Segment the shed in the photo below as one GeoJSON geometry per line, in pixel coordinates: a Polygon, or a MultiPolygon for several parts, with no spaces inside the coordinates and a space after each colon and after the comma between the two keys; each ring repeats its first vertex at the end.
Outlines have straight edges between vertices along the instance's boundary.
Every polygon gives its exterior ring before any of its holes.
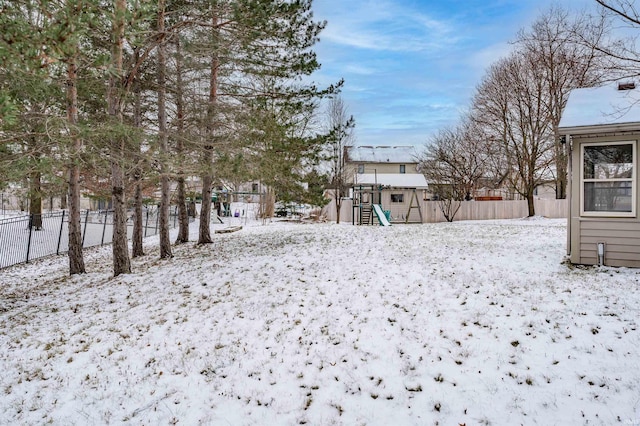
{"type": "Polygon", "coordinates": [[[569,161],[569,196],[567,250],[571,262],[575,264],[640,267],[640,230],[638,190],[639,182],[638,141],[640,137],[640,89],[632,82],[624,81],[599,87],[574,89],[570,94],[559,125],[559,132],[566,142],[569,161]]]}

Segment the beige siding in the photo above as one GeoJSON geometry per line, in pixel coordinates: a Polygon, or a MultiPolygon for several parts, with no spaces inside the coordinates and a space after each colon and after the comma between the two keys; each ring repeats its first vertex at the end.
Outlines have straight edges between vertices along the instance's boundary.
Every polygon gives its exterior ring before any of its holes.
{"type": "MultiPolygon", "coordinates": [[[[597,254],[597,243],[602,242],[606,243],[605,265],[612,266],[640,267],[640,220],[636,218],[580,217],[581,200],[580,171],[580,157],[583,143],[627,141],[637,141],[639,136],[638,131],[614,134],[573,136],[572,154],[571,217],[569,230],[571,259],[573,263],[593,265],[598,263],[597,254]]],[[[636,198],[636,214],[640,214],[640,192],[636,198]]],[[[636,190],[640,189],[640,174],[637,170],[636,190]]],[[[639,163],[635,164],[636,168],[640,167],[639,163]]],[[[636,145],[636,149],[640,149],[640,145],[636,145]]]]}
{"type": "Polygon", "coordinates": [[[605,259],[605,265],[614,266],[640,267],[640,222],[628,220],[618,220],[609,218],[605,220],[582,219],[579,223],[580,228],[579,259],[577,263],[588,264],[597,264],[597,243],[604,242],[606,246],[605,259]]]}
{"type": "Polygon", "coordinates": [[[420,214],[418,207],[422,208],[422,191],[420,190],[416,191],[416,198],[412,203],[413,190],[403,190],[398,189],[394,190],[384,190],[382,196],[382,203],[383,209],[391,211],[391,222],[405,223],[408,215],[408,222],[415,223],[421,223],[420,214]],[[403,194],[403,202],[391,202],[391,194],[403,194]],[[414,207],[409,211],[410,206],[414,207]]]}

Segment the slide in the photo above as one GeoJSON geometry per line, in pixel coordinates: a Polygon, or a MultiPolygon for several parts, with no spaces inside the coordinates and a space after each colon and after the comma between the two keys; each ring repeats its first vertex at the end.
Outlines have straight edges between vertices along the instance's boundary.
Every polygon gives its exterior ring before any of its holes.
{"type": "Polygon", "coordinates": [[[380,204],[374,204],[373,207],[377,218],[381,226],[390,226],[391,224],[384,213],[380,204]]]}

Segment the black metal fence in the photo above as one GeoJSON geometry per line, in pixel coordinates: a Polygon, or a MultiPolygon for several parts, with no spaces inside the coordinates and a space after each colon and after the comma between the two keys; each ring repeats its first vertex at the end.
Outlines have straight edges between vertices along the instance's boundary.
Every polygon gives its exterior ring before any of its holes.
{"type": "MultiPolygon", "coordinates": [[[[68,252],[68,214],[65,210],[37,215],[24,215],[0,220],[0,269],[55,254],[62,254],[68,252]]],[[[93,211],[81,211],[81,221],[83,248],[108,244],[112,243],[113,229],[113,210],[93,211]]],[[[159,225],[158,209],[152,208],[143,212],[143,237],[158,235],[159,225]]],[[[177,227],[177,207],[172,207],[170,213],[170,227],[177,227]]],[[[133,233],[133,217],[130,212],[127,222],[127,235],[130,240],[133,233]]]]}

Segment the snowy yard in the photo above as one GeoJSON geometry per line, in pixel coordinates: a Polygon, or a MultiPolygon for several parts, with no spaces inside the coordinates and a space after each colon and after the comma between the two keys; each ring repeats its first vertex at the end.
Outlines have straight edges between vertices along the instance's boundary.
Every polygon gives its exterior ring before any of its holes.
{"type": "Polygon", "coordinates": [[[282,425],[515,425],[519,424],[564,425],[602,424],[640,425],[640,307],[640,270],[607,268],[572,268],[564,264],[567,221],[541,219],[382,227],[282,224],[248,226],[237,233],[216,235],[214,245],[175,247],[172,261],[157,260],[156,237],[147,240],[147,257],[133,261],[134,274],[112,278],[110,246],[86,251],[88,275],[68,278],[66,257],[55,257],[0,271],[0,424],[91,424],[282,425]]]}

